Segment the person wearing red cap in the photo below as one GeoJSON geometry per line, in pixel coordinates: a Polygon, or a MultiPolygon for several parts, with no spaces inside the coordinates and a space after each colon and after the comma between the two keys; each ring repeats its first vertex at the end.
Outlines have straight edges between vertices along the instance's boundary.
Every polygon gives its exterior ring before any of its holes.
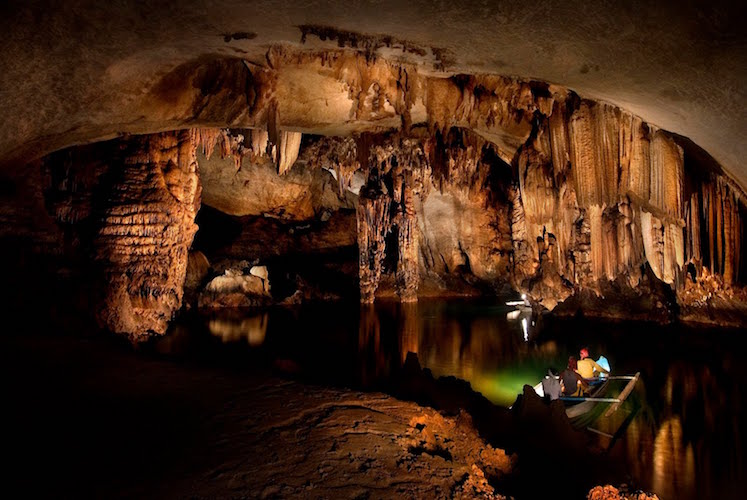
{"type": "Polygon", "coordinates": [[[589,356],[589,352],[587,348],[582,348],[580,351],[580,359],[577,363],[577,372],[585,379],[591,379],[595,377],[595,371],[597,375],[603,373],[609,374],[609,371],[601,366],[591,358],[589,356]]]}

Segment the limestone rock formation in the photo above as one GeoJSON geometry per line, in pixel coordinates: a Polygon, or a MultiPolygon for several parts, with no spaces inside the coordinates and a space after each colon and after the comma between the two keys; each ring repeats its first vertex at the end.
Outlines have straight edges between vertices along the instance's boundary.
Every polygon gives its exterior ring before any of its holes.
{"type": "Polygon", "coordinates": [[[361,191],[357,212],[358,230],[359,274],[360,280],[361,302],[368,303],[373,302],[382,272],[382,267],[386,246],[385,239],[391,224],[390,213],[390,197],[375,172],[361,191]]]}
{"type": "MultiPolygon", "coordinates": [[[[182,177],[180,168],[163,167],[165,192],[174,192],[175,203],[187,206],[198,174],[204,186],[204,203],[229,216],[236,230],[212,248],[210,256],[244,258],[289,257],[357,246],[360,301],[371,302],[378,295],[398,295],[401,301],[413,301],[422,293],[449,293],[449,289],[496,291],[512,287],[546,309],[602,311],[602,300],[632,301],[661,318],[671,317],[679,308],[691,318],[726,301],[739,302],[747,275],[744,258],[745,193],[706,153],[686,139],[667,132],[614,105],[583,98],[561,86],[493,75],[440,75],[420,71],[417,66],[355,50],[300,51],[272,45],[261,64],[221,58],[194,62],[172,69],[148,94],[149,103],[162,109],[168,100],[168,120],[188,120],[195,112],[208,122],[224,124],[170,134],[189,138],[199,170],[182,177]]],[[[126,146],[133,141],[143,151],[165,134],[114,141],[107,148],[85,147],[47,157],[41,167],[50,180],[45,193],[48,212],[64,229],[69,241],[85,241],[81,225],[93,227],[92,247],[115,254],[105,237],[135,238],[116,221],[120,204],[135,214],[155,196],[148,168],[161,160],[140,159],[126,146]],[[108,164],[106,156],[125,158],[123,171],[108,164]]],[[[159,294],[173,297],[146,329],[130,318],[124,327],[109,317],[104,323],[117,331],[160,332],[181,301],[181,257],[174,259],[159,294]]],[[[165,250],[158,246],[149,262],[122,257],[99,257],[107,279],[127,269],[154,266],[165,250]]],[[[185,231],[165,231],[174,249],[187,247],[194,234],[185,221],[185,231]]],[[[148,296],[152,285],[143,283],[121,297],[148,296]]],[[[171,216],[158,212],[156,226],[171,216]]]]}
{"type": "Polygon", "coordinates": [[[103,220],[95,240],[96,260],[102,270],[103,286],[102,303],[97,312],[102,325],[115,332],[124,334],[135,340],[154,334],[163,334],[174,314],[181,305],[188,260],[188,251],[197,228],[194,219],[200,203],[200,191],[195,152],[197,143],[190,131],[138,137],[128,142],[124,164],[117,174],[118,179],[108,198],[103,220]]]}
{"type": "Polygon", "coordinates": [[[610,485],[603,486],[597,486],[590,490],[587,496],[587,500],[659,500],[658,496],[654,494],[648,494],[644,492],[627,492],[610,485]]]}
{"type": "MultiPolygon", "coordinates": [[[[282,175],[278,174],[271,156],[267,154],[265,149],[260,149],[255,153],[252,146],[244,147],[247,141],[242,134],[231,135],[225,131],[218,130],[218,137],[228,137],[228,143],[235,144],[234,149],[212,152],[209,148],[203,153],[198,150],[198,160],[203,191],[203,202],[227,214],[238,216],[265,216],[287,221],[304,221],[321,217],[324,212],[333,212],[340,209],[354,209],[354,199],[350,193],[340,192],[333,176],[322,168],[297,168],[291,171],[289,166],[282,175]]],[[[246,131],[246,135],[253,137],[257,134],[253,131],[246,131]]],[[[209,131],[204,128],[200,134],[207,135],[209,131]]]]}
{"type": "Polygon", "coordinates": [[[213,278],[205,287],[198,299],[198,307],[206,309],[248,307],[262,306],[271,303],[270,287],[265,266],[249,266],[245,260],[227,269],[220,275],[213,278]]]}

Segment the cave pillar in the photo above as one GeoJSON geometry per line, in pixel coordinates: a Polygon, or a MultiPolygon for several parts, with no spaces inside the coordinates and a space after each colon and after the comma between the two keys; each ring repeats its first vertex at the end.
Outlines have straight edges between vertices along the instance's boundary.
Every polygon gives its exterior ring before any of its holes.
{"type": "Polygon", "coordinates": [[[368,183],[361,189],[356,210],[357,220],[357,235],[359,254],[359,270],[360,302],[365,303],[373,303],[381,276],[386,244],[385,239],[391,227],[390,209],[391,203],[390,197],[383,183],[375,175],[370,177],[368,183]]]}
{"type": "Polygon", "coordinates": [[[406,170],[402,174],[402,189],[400,209],[398,215],[398,258],[396,278],[398,294],[401,302],[416,302],[418,298],[419,274],[417,221],[415,207],[412,171],[406,170]]]}
{"type": "Polygon", "coordinates": [[[102,275],[101,305],[97,313],[100,325],[114,332],[128,336],[133,341],[146,340],[149,336],[164,334],[172,317],[181,306],[188,258],[188,251],[197,230],[194,220],[200,201],[200,185],[197,169],[195,136],[192,131],[185,130],[137,137],[125,144],[125,155],[102,210],[102,223],[95,240],[96,260],[102,275]]]}

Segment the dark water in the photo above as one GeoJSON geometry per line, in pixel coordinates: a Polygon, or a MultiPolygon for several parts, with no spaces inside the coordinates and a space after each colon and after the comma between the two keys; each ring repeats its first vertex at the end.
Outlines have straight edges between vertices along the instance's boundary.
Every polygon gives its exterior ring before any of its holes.
{"type": "Polygon", "coordinates": [[[628,404],[610,418],[594,424],[604,434],[620,434],[613,439],[599,435],[600,444],[616,466],[617,482],[656,493],[662,498],[737,498],[747,476],[744,457],[747,441],[743,426],[747,421],[743,396],[747,382],[747,354],[743,331],[590,321],[533,318],[528,314],[510,315],[512,309],[501,302],[436,300],[410,304],[386,303],[364,308],[352,303],[320,304],[238,315],[207,318],[189,317],[155,347],[160,351],[189,360],[237,367],[262,365],[306,380],[358,388],[387,390],[409,351],[417,354],[420,364],[438,376],[454,376],[469,382],[473,388],[498,405],[510,406],[525,384],[534,385],[550,365],[562,369],[569,354],[577,354],[580,348],[588,345],[594,358],[603,353],[610,361],[614,375],[641,372],[641,380],[628,404]]]}

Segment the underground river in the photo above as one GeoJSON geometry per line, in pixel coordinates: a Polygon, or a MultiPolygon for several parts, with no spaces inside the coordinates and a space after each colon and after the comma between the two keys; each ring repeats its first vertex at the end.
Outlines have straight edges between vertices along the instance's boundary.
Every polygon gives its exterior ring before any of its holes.
{"type": "Polygon", "coordinates": [[[183,362],[240,369],[262,367],[291,378],[325,385],[398,393],[398,378],[408,353],[415,353],[420,364],[437,377],[453,377],[469,382],[472,388],[499,406],[510,407],[525,384],[534,385],[551,366],[562,370],[569,354],[577,354],[581,347],[588,346],[594,358],[602,354],[610,360],[613,374],[641,373],[641,378],[630,398],[612,418],[594,424],[597,445],[614,472],[599,479],[616,478],[617,483],[655,493],[662,498],[724,498],[736,495],[736,487],[745,480],[745,434],[740,425],[747,418],[742,389],[747,381],[743,332],[682,326],[602,322],[579,318],[567,319],[532,317],[531,313],[520,313],[494,300],[424,300],[416,304],[383,303],[359,308],[356,304],[325,303],[209,317],[190,316],[173,327],[170,335],[147,346],[156,353],[183,362]]]}

